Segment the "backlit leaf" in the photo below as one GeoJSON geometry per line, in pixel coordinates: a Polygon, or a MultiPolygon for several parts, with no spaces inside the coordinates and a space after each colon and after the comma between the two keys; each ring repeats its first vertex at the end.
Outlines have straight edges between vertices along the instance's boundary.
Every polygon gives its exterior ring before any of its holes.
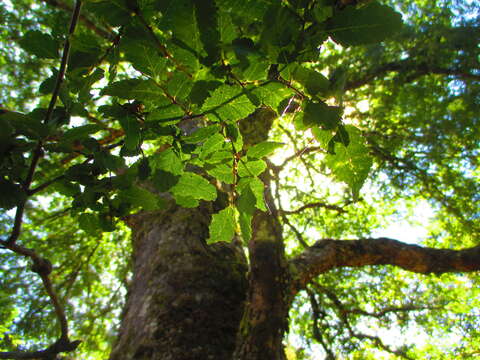
{"type": "Polygon", "coordinates": [[[228,207],[213,215],[212,216],[212,220],[209,229],[210,236],[207,242],[212,243],[220,241],[230,242],[233,237],[235,233],[235,222],[234,211],[232,207],[228,207]]]}

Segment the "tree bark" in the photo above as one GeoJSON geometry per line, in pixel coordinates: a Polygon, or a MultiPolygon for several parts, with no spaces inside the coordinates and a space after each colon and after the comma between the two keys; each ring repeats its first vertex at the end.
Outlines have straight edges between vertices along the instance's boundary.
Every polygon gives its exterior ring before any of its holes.
{"type": "MultiPolygon", "coordinates": [[[[254,213],[252,238],[249,242],[249,265],[240,246],[223,242],[207,245],[208,231],[212,210],[207,203],[195,209],[185,209],[173,205],[167,210],[152,214],[139,214],[130,217],[128,222],[133,231],[133,277],[122,319],[119,337],[109,360],[137,359],[162,360],[284,360],[283,337],[288,325],[288,312],[292,300],[288,264],[285,257],[282,231],[271,195],[267,190],[265,194],[269,211],[254,213]]],[[[269,108],[261,108],[239,123],[246,147],[265,141],[276,113],[269,108]]],[[[268,190],[268,175],[263,178],[268,190]]]]}
{"type": "Polygon", "coordinates": [[[119,336],[110,357],[111,360],[133,359],[166,360],[183,360],[230,359],[234,350],[237,330],[242,316],[246,291],[246,260],[240,248],[228,243],[206,244],[211,211],[206,205],[195,209],[185,209],[174,205],[162,212],[150,214],[140,214],[130,217],[129,224],[133,230],[133,277],[127,298],[119,336]]]}

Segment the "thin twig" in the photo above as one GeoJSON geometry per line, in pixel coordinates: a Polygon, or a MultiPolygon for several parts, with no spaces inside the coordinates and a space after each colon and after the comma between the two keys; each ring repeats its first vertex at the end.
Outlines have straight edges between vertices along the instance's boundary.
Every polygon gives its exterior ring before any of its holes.
{"type": "MultiPolygon", "coordinates": [[[[6,241],[0,239],[0,246],[10,250],[16,253],[30,258],[33,262],[31,270],[39,275],[52,304],[59,323],[61,334],[60,338],[53,344],[44,350],[31,352],[27,351],[0,352],[0,359],[51,359],[56,358],[57,353],[71,351],[75,350],[81,341],[76,341],[70,342],[68,334],[68,322],[63,307],[60,303],[49,276],[53,268],[50,261],[40,256],[33,250],[15,243],[20,234],[24,209],[26,202],[26,198],[17,206],[14,227],[10,236],[6,241]]],[[[55,106],[68,61],[70,46],[69,37],[73,34],[80,15],[81,1],[77,0],[75,6],[72,16],[68,36],[64,46],[60,68],[57,78],[56,83],[46,115],[44,119],[45,125],[49,122],[55,106]]],[[[43,153],[43,141],[39,140],[32,156],[32,160],[25,180],[22,185],[25,192],[28,194],[38,162],[43,153]]]]}

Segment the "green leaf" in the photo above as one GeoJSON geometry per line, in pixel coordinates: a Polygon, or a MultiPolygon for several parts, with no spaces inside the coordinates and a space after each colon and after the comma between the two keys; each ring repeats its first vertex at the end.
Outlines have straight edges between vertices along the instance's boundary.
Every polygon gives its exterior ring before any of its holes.
{"type": "Polygon", "coordinates": [[[174,149],[170,148],[152,156],[150,160],[150,163],[153,169],[157,170],[158,169],[162,170],[167,171],[175,175],[181,175],[183,171],[184,166],[181,160],[173,150],[174,149]]]}
{"type": "Polygon", "coordinates": [[[206,243],[212,243],[220,241],[230,242],[235,234],[235,222],[234,211],[232,207],[228,207],[215,214],[213,214],[211,223],[209,229],[210,236],[206,243]]]}
{"type": "Polygon", "coordinates": [[[76,140],[87,137],[88,135],[93,134],[103,129],[102,128],[102,127],[96,124],[86,124],[88,125],[79,126],[68,130],[64,133],[62,137],[62,141],[71,141],[76,140]]]}
{"type": "Polygon", "coordinates": [[[238,123],[229,123],[225,128],[225,132],[227,137],[231,142],[232,147],[233,147],[232,151],[239,152],[243,149],[243,137],[237,124],[238,123]]]}
{"type": "Polygon", "coordinates": [[[153,178],[152,180],[156,188],[161,192],[165,192],[169,190],[175,185],[178,183],[180,176],[172,174],[171,172],[161,170],[157,170],[154,174],[153,178]]]}
{"type": "Polygon", "coordinates": [[[181,100],[186,98],[189,94],[193,87],[194,83],[192,79],[184,73],[180,72],[176,72],[168,82],[167,85],[167,93],[173,98],[177,100],[181,100]]]}
{"type": "Polygon", "coordinates": [[[43,123],[44,114],[43,109],[36,109],[31,113],[27,115],[18,112],[8,111],[2,114],[0,114],[0,118],[8,122],[10,126],[14,127],[17,132],[31,139],[41,139],[47,137],[49,133],[49,127],[43,123]]]}
{"type": "Polygon", "coordinates": [[[124,52],[125,60],[131,62],[132,66],[139,71],[156,79],[163,78],[166,72],[167,60],[158,53],[158,48],[152,42],[144,41],[140,41],[138,39],[130,39],[130,41],[126,42],[122,40],[122,46],[121,48],[124,52]]]}
{"type": "Polygon", "coordinates": [[[277,142],[268,141],[264,141],[251,147],[247,150],[247,156],[250,158],[259,159],[265,156],[267,156],[274,152],[277,148],[284,146],[285,144],[277,142]]]}
{"type": "Polygon", "coordinates": [[[322,102],[311,102],[309,101],[305,107],[303,117],[303,122],[305,126],[310,127],[315,126],[319,126],[323,129],[327,130],[336,128],[339,124],[341,120],[342,112],[343,112],[341,107],[334,106],[330,106],[322,102]]]}
{"type": "Polygon", "coordinates": [[[198,26],[198,30],[200,34],[200,40],[207,55],[202,62],[206,65],[210,65],[220,60],[221,51],[220,42],[220,32],[218,28],[218,9],[214,0],[194,1],[196,19],[198,26]]]}
{"type": "Polygon", "coordinates": [[[204,200],[211,201],[215,200],[217,196],[217,192],[215,187],[209,183],[206,179],[196,174],[189,172],[185,172],[187,173],[182,174],[177,184],[171,188],[171,192],[175,197],[179,196],[184,197],[190,197],[199,200],[204,200]]]}
{"type": "Polygon", "coordinates": [[[123,201],[127,202],[134,206],[143,208],[145,210],[150,211],[163,208],[164,206],[163,202],[159,197],[147,190],[136,186],[134,186],[128,189],[122,190],[119,194],[119,198],[123,201]]]}
{"type": "Polygon", "coordinates": [[[253,177],[247,178],[242,178],[237,185],[237,190],[241,195],[246,191],[251,191],[254,196],[256,200],[252,205],[262,211],[267,211],[264,199],[264,189],[265,187],[263,183],[259,178],[253,177]]]}
{"type": "Polygon", "coordinates": [[[193,197],[178,195],[180,194],[176,194],[175,196],[175,200],[177,204],[185,208],[193,208],[198,207],[199,203],[199,201],[198,200],[193,198],[193,197]]]}
{"type": "Polygon", "coordinates": [[[236,204],[239,215],[238,219],[242,237],[245,243],[248,243],[252,236],[252,224],[253,214],[255,210],[255,197],[253,193],[248,186],[239,196],[236,204]]]}
{"type": "Polygon", "coordinates": [[[99,151],[94,154],[95,161],[95,165],[97,165],[108,171],[116,171],[121,168],[125,168],[125,159],[122,157],[114,155],[106,151],[99,151]]]}
{"type": "Polygon", "coordinates": [[[284,62],[279,58],[282,48],[286,48],[290,47],[293,51],[293,46],[298,38],[302,24],[298,16],[287,7],[276,4],[269,8],[264,17],[263,22],[263,30],[260,39],[260,44],[262,48],[269,56],[271,60],[284,62]]]}
{"type": "Polygon", "coordinates": [[[83,213],[79,215],[78,221],[80,228],[90,235],[97,235],[101,232],[100,227],[99,219],[98,218],[95,214],[89,213],[83,213]]]}
{"type": "Polygon", "coordinates": [[[221,151],[216,151],[211,153],[204,158],[202,159],[206,162],[212,164],[223,162],[230,160],[233,158],[232,151],[223,150],[221,151]]]}
{"type": "Polygon", "coordinates": [[[27,195],[26,194],[20,185],[14,183],[3,178],[0,178],[0,208],[8,210],[15,207],[21,203],[26,200],[27,195]]]}
{"type": "Polygon", "coordinates": [[[132,19],[131,12],[126,5],[124,0],[107,0],[99,1],[88,1],[86,5],[86,10],[92,12],[102,19],[109,23],[112,27],[116,27],[124,25],[129,23],[132,19]]]}
{"type": "Polygon", "coordinates": [[[232,122],[244,118],[254,111],[255,107],[246,95],[241,87],[235,86],[223,85],[213,91],[210,97],[206,99],[202,108],[202,112],[206,113],[219,121],[227,121],[232,122]]]}
{"type": "Polygon", "coordinates": [[[199,28],[197,23],[197,19],[195,13],[195,2],[191,0],[176,0],[174,1],[167,1],[162,5],[163,9],[163,15],[159,26],[166,31],[171,32],[172,36],[172,41],[174,45],[170,46],[170,50],[173,54],[175,58],[195,73],[200,68],[199,59],[203,58],[204,52],[203,45],[201,41],[199,28]]]}
{"type": "Polygon", "coordinates": [[[265,162],[262,160],[255,160],[253,161],[239,161],[238,166],[238,174],[240,177],[244,177],[257,176],[264,172],[267,166],[265,162]]]}
{"type": "Polygon", "coordinates": [[[193,144],[204,141],[205,140],[216,134],[221,135],[217,133],[220,129],[220,125],[211,125],[209,126],[203,127],[197,130],[192,134],[188,136],[183,137],[182,140],[187,143],[192,144],[193,144]]]}
{"type": "Polygon", "coordinates": [[[136,117],[132,116],[126,116],[118,119],[121,125],[125,132],[125,136],[124,145],[125,149],[131,151],[135,150],[139,147],[141,139],[141,130],[139,121],[136,117]]]}
{"type": "Polygon", "coordinates": [[[373,2],[365,6],[358,8],[349,6],[344,10],[333,16],[328,23],[328,31],[333,40],[345,46],[356,45],[360,45],[380,42],[394,35],[400,31],[403,25],[401,14],[395,11],[391,7],[373,2]]]}
{"type": "Polygon", "coordinates": [[[67,196],[74,196],[80,193],[81,192],[81,188],[79,184],[70,182],[71,181],[64,180],[60,180],[56,182],[55,182],[53,186],[54,189],[60,193],[67,196]]]}
{"type": "Polygon", "coordinates": [[[57,41],[50,35],[41,32],[37,30],[31,30],[26,32],[22,38],[19,42],[20,46],[26,51],[40,58],[59,59],[59,45],[57,41]]]}
{"type": "Polygon", "coordinates": [[[211,136],[205,141],[201,147],[199,155],[200,159],[206,159],[209,155],[222,149],[226,144],[225,139],[223,135],[219,133],[216,133],[211,136]]]}
{"type": "Polygon", "coordinates": [[[164,96],[159,96],[155,102],[155,109],[154,109],[148,113],[145,120],[149,122],[159,122],[162,126],[166,126],[174,124],[180,121],[185,114],[185,113],[181,107],[175,104],[172,104],[170,100],[164,96]]]}
{"type": "Polygon", "coordinates": [[[219,164],[212,168],[207,170],[207,173],[212,176],[221,181],[227,184],[233,184],[234,182],[234,177],[232,168],[231,164],[230,166],[226,164],[219,164]]]}
{"type": "Polygon", "coordinates": [[[155,103],[158,98],[164,97],[163,90],[156,85],[154,81],[150,80],[134,79],[125,79],[111,84],[106,87],[101,91],[101,95],[106,95],[115,96],[124,99],[133,99],[141,101],[150,101],[155,103]]]}
{"type": "Polygon", "coordinates": [[[310,95],[326,95],[329,89],[330,83],[328,79],[319,72],[312,69],[306,68],[305,66],[297,64],[291,64],[281,71],[281,75],[287,80],[294,80],[302,84],[310,95]]]}
{"type": "MultiPolygon", "coordinates": [[[[275,110],[277,110],[280,104],[287,98],[287,99],[294,95],[293,90],[289,89],[284,85],[278,82],[271,82],[263,86],[255,87],[252,92],[259,100],[263,104],[275,110]]],[[[282,114],[283,108],[278,111],[282,114]]]]}
{"type": "Polygon", "coordinates": [[[373,162],[360,130],[351,125],[346,125],[345,128],[349,135],[349,139],[350,141],[348,146],[341,144],[335,145],[335,155],[329,154],[325,158],[327,166],[332,170],[334,175],[338,180],[346,183],[351,189],[354,197],[358,198],[359,192],[367,177],[373,162]]]}
{"type": "Polygon", "coordinates": [[[147,179],[150,175],[151,173],[151,169],[148,158],[145,158],[145,157],[141,159],[138,164],[138,176],[139,180],[143,180],[147,179]]]}

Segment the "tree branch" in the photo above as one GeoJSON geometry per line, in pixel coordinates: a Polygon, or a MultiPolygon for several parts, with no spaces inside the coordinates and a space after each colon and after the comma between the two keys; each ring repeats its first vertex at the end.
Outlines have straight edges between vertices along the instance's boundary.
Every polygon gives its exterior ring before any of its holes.
{"type": "Polygon", "coordinates": [[[325,239],[317,241],[314,245],[307,249],[300,255],[294,258],[290,262],[297,270],[293,284],[293,294],[304,288],[315,277],[332,269],[342,267],[361,267],[371,265],[393,265],[408,271],[424,274],[434,273],[439,274],[449,272],[471,272],[480,270],[480,245],[469,249],[457,250],[428,248],[405,243],[389,238],[366,238],[357,240],[341,240],[325,239]]]}
{"type": "MultiPolygon", "coordinates": [[[[79,18],[87,27],[98,35],[106,39],[110,39],[113,33],[101,28],[86,16],[81,14],[79,18]]],[[[64,10],[71,13],[73,10],[71,6],[60,1],[54,0],[44,0],[45,3],[56,8],[64,10]]]]}
{"type": "Polygon", "coordinates": [[[360,78],[347,82],[344,90],[352,90],[368,84],[372,81],[391,72],[395,72],[408,75],[406,77],[406,82],[410,82],[422,76],[433,74],[454,76],[461,79],[468,80],[480,80],[480,75],[470,73],[465,71],[466,70],[451,68],[444,68],[424,63],[419,63],[411,59],[406,59],[400,61],[392,62],[385,64],[368,74],[360,78]]]}
{"type": "Polygon", "coordinates": [[[282,213],[287,215],[298,214],[302,212],[307,209],[324,208],[324,209],[331,210],[335,211],[339,213],[345,213],[347,212],[344,208],[337,205],[325,203],[326,202],[312,202],[314,203],[309,203],[302,206],[294,210],[282,210],[282,213]]]}

